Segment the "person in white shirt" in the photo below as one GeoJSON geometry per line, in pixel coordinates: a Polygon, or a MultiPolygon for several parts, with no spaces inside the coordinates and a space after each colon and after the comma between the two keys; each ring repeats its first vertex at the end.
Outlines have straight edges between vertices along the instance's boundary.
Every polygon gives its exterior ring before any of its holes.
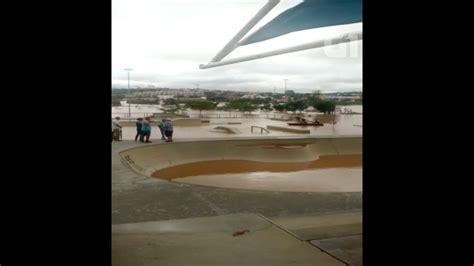
{"type": "Polygon", "coordinates": [[[117,141],[121,141],[120,135],[121,136],[120,132],[122,128],[121,124],[120,123],[120,117],[115,117],[115,118],[112,122],[113,135],[113,139],[117,141]]]}

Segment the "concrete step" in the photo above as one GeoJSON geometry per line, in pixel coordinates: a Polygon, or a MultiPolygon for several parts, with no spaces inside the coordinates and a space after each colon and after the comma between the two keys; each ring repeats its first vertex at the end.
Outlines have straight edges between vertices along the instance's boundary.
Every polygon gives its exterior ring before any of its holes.
{"type": "Polygon", "coordinates": [[[300,239],[308,241],[321,250],[335,257],[351,266],[362,266],[362,211],[355,211],[353,212],[335,213],[310,216],[273,218],[272,221],[282,227],[294,234],[300,239]]]}
{"type": "Polygon", "coordinates": [[[323,239],[362,234],[362,211],[353,211],[355,212],[334,213],[317,215],[311,216],[270,218],[273,222],[290,231],[298,235],[301,239],[308,240],[323,239]]]}

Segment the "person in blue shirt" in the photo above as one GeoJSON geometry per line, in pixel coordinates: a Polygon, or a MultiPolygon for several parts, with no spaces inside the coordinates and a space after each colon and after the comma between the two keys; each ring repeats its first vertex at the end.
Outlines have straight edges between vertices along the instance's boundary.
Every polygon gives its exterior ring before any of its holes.
{"type": "Polygon", "coordinates": [[[143,122],[141,126],[141,136],[140,141],[143,142],[148,143],[152,143],[149,140],[151,134],[151,130],[150,119],[148,116],[143,122]]]}
{"type": "Polygon", "coordinates": [[[165,135],[167,139],[166,142],[172,142],[173,129],[173,125],[171,119],[170,120],[169,118],[165,120],[164,127],[163,125],[165,135]]]}
{"type": "Polygon", "coordinates": [[[159,127],[161,134],[162,138],[160,139],[165,140],[166,140],[164,133],[164,127],[165,119],[161,119],[163,120],[159,121],[158,127],[159,127]]]}

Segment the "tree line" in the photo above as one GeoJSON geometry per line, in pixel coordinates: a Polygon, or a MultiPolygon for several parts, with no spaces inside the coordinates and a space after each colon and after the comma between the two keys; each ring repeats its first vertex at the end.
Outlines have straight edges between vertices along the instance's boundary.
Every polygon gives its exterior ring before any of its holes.
{"type": "Polygon", "coordinates": [[[317,111],[329,114],[335,111],[336,102],[328,100],[322,100],[318,98],[313,98],[302,100],[290,101],[286,103],[271,102],[271,99],[237,99],[226,102],[224,106],[217,107],[218,103],[212,101],[201,99],[203,100],[196,100],[184,102],[180,102],[173,98],[164,100],[164,105],[168,107],[168,109],[176,111],[183,108],[188,108],[199,111],[201,116],[203,110],[204,111],[213,110],[228,111],[229,113],[237,111],[250,114],[257,109],[264,111],[271,111],[275,110],[279,112],[301,112],[311,106],[317,111]]]}

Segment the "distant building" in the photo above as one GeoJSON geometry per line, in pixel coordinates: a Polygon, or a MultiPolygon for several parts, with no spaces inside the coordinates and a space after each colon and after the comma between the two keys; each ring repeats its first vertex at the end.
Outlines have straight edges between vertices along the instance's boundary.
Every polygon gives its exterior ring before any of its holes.
{"type": "Polygon", "coordinates": [[[255,99],[256,98],[256,94],[247,94],[245,95],[244,95],[240,98],[245,99],[255,99]]]}
{"type": "Polygon", "coordinates": [[[284,97],[283,95],[279,101],[282,102],[287,103],[288,102],[290,97],[286,95],[284,97]]]}
{"type": "Polygon", "coordinates": [[[361,99],[361,96],[360,95],[352,96],[347,96],[333,95],[329,95],[325,97],[328,99],[337,100],[342,100],[346,99],[354,101],[361,99]]]}

